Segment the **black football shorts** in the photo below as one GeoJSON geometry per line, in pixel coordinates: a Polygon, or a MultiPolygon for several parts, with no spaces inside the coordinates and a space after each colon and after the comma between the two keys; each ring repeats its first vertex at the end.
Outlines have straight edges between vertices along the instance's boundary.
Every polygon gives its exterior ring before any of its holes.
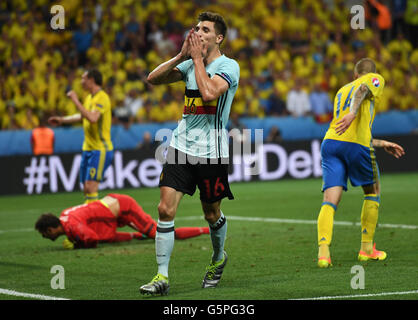
{"type": "Polygon", "coordinates": [[[167,154],[175,154],[175,159],[171,157],[171,161],[167,161],[164,165],[160,177],[159,187],[167,186],[191,196],[195,193],[197,185],[200,192],[200,201],[208,203],[214,203],[226,197],[231,200],[234,198],[229,186],[228,177],[228,163],[224,163],[225,161],[209,159],[203,159],[191,158],[179,151],[170,147],[167,154]]]}

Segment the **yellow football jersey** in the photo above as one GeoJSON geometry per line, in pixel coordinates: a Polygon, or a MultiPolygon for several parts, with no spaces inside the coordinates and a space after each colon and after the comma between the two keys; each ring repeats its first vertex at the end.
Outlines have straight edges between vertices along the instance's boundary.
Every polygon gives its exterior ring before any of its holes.
{"type": "Polygon", "coordinates": [[[380,74],[374,73],[369,73],[362,76],[340,88],[335,97],[334,102],[334,108],[333,119],[327,132],[323,140],[330,139],[349,142],[357,143],[367,147],[371,146],[372,135],[371,130],[375,115],[375,111],[381,99],[385,83],[384,79],[380,74]],[[338,135],[335,130],[337,126],[336,123],[350,111],[350,105],[355,92],[363,84],[365,84],[371,92],[363,101],[358,111],[357,115],[349,127],[342,135],[338,135]]]}
{"type": "Polygon", "coordinates": [[[111,125],[112,119],[110,98],[102,89],[93,96],[90,93],[86,98],[83,105],[89,111],[97,110],[102,114],[96,123],[92,123],[83,117],[84,141],[82,151],[101,150],[109,151],[113,150],[113,145],[111,139],[111,125]]]}

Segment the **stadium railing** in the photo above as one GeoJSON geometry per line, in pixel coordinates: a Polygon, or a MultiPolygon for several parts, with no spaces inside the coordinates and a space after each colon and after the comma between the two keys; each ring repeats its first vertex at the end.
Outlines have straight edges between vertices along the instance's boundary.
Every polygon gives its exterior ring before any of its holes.
{"type": "MultiPolygon", "coordinates": [[[[263,137],[266,138],[271,128],[276,125],[280,130],[284,141],[294,141],[301,140],[322,139],[325,133],[328,128],[329,124],[318,124],[310,117],[302,117],[298,118],[286,117],[267,117],[262,119],[254,118],[243,118],[239,120],[246,128],[251,129],[252,139],[254,139],[254,135],[255,129],[263,129],[263,137]]],[[[396,111],[390,111],[376,115],[373,127],[373,136],[405,135],[418,132],[418,110],[413,110],[404,112],[396,111]]],[[[150,132],[153,140],[158,130],[165,129],[175,130],[177,122],[161,123],[132,124],[128,130],[119,125],[112,126],[112,139],[115,149],[120,150],[134,149],[142,139],[146,131],[150,132]]],[[[31,131],[25,130],[15,130],[13,131],[0,131],[0,156],[27,155],[32,154],[30,142],[31,131]]],[[[80,152],[83,140],[83,131],[81,127],[73,128],[64,128],[54,128],[55,136],[55,153],[80,152]]]]}

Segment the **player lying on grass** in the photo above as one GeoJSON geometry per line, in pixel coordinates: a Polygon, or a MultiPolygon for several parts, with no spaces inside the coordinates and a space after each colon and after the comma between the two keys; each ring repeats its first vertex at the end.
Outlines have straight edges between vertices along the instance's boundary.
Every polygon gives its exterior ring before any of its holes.
{"type": "MultiPolygon", "coordinates": [[[[133,198],[127,195],[117,194],[109,194],[103,198],[88,204],[83,204],[63,210],[59,218],[51,213],[42,214],[37,221],[34,228],[41,233],[43,237],[54,241],[61,235],[67,236],[63,243],[65,249],[80,248],[95,248],[99,242],[118,242],[129,241],[134,238],[140,240],[146,238],[150,238],[154,239],[157,231],[157,223],[142,208],[133,198]],[[117,232],[117,227],[122,227],[127,225],[133,228],[138,232],[117,232]]],[[[175,229],[175,239],[184,239],[198,236],[202,234],[209,234],[209,227],[183,227],[175,229]]]]}

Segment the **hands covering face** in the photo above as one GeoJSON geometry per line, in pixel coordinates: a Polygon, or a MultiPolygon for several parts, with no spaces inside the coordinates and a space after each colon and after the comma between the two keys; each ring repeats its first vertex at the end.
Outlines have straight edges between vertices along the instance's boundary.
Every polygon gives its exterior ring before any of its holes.
{"type": "Polygon", "coordinates": [[[190,57],[194,59],[201,57],[205,57],[207,53],[207,45],[203,44],[200,37],[197,33],[193,27],[189,32],[183,44],[181,51],[181,55],[184,57],[190,57]]]}

